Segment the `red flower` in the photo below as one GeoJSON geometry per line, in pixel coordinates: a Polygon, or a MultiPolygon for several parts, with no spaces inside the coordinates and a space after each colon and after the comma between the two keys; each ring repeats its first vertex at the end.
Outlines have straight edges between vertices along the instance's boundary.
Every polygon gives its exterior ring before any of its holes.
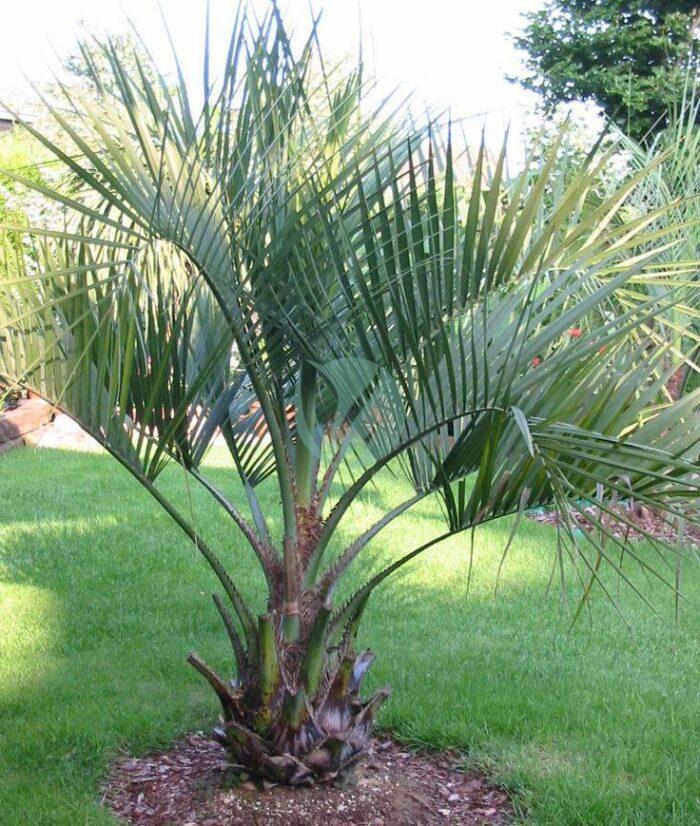
{"type": "Polygon", "coordinates": [[[602,355],[603,354],[606,352],[606,345],[601,345],[598,350],[598,353],[602,355]]]}
{"type": "Polygon", "coordinates": [[[580,327],[575,327],[570,330],[570,337],[573,339],[578,339],[582,336],[582,331],[580,327]]]}
{"type": "Polygon", "coordinates": [[[537,367],[541,362],[541,360],[539,356],[535,356],[532,360],[532,365],[533,367],[537,367]]]}

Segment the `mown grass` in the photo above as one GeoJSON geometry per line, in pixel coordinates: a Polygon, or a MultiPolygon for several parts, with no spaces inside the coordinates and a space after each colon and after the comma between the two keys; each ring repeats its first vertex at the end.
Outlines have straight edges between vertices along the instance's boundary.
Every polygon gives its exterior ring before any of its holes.
{"type": "MultiPolygon", "coordinates": [[[[570,634],[559,591],[545,596],[555,545],[553,529],[526,520],[502,572],[498,594],[494,596],[495,572],[511,526],[507,521],[482,527],[476,535],[473,579],[467,596],[468,538],[459,536],[439,546],[377,594],[367,613],[362,640],[378,652],[371,683],[393,685],[393,695],[380,720],[408,741],[439,748],[452,745],[464,751],[465,758],[511,788],[528,822],[536,824],[692,824],[700,822],[699,718],[700,617],[691,607],[682,608],[680,628],[664,624],[624,587],[618,601],[633,629],[632,635],[595,590],[592,626],[585,616],[570,634]]],[[[0,824],[96,824],[112,822],[98,805],[100,780],[117,749],[139,752],[166,745],[183,731],[208,728],[217,714],[215,697],[184,660],[193,647],[224,670],[228,661],[226,642],[210,597],[214,579],[187,541],[127,473],[106,456],[25,449],[0,456],[0,824]]],[[[221,549],[246,594],[261,596],[263,587],[251,560],[220,511],[191,490],[199,530],[221,549]]],[[[440,530],[439,509],[428,504],[378,537],[354,577],[440,530]]],[[[397,495],[399,483],[389,475],[357,505],[347,525],[355,530],[377,517],[397,495]]],[[[673,602],[663,587],[635,574],[635,579],[672,620],[673,602]]],[[[168,471],[163,484],[186,506],[188,494],[180,472],[168,471]]],[[[684,591],[698,602],[699,572],[688,565],[684,571],[684,591]]],[[[276,492],[273,482],[262,491],[267,512],[276,515],[276,492]]],[[[210,474],[225,487],[230,476],[215,455],[210,474]]]]}

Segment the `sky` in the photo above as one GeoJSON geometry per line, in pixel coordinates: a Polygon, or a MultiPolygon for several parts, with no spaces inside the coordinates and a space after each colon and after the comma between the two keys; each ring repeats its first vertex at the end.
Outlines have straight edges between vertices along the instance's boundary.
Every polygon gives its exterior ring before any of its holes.
{"type": "MultiPolygon", "coordinates": [[[[366,58],[373,68],[382,88],[413,94],[413,107],[420,111],[423,101],[429,101],[434,112],[449,111],[453,119],[463,119],[469,134],[478,134],[485,123],[487,132],[500,135],[508,123],[517,135],[536,101],[535,96],[508,82],[504,76],[517,72],[521,59],[507,36],[522,25],[521,13],[542,7],[543,0],[327,0],[280,0],[290,27],[302,31],[308,26],[310,7],[323,10],[320,26],[320,41],[329,60],[334,61],[356,51],[361,27],[366,58]]],[[[168,62],[168,49],[157,0],[22,0],[3,11],[3,34],[0,52],[0,88],[3,100],[25,101],[27,87],[22,75],[38,81],[48,78],[57,55],[71,54],[81,25],[92,31],[125,29],[130,19],[158,58],[168,62]]],[[[200,85],[207,0],[160,0],[188,78],[200,85]]],[[[212,51],[223,50],[237,1],[211,0],[212,51]]],[[[255,6],[264,5],[264,0],[252,0],[255,6]]]]}

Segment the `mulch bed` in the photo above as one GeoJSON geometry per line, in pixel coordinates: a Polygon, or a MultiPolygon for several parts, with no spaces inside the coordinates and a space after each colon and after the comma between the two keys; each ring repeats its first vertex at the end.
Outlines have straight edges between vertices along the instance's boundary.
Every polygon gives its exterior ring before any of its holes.
{"type": "Polygon", "coordinates": [[[224,748],[201,734],[192,734],[166,751],[156,752],[141,758],[124,757],[116,763],[106,785],[102,802],[126,823],[153,826],[317,826],[429,826],[433,824],[505,824],[511,821],[513,812],[506,793],[477,774],[458,770],[459,754],[446,751],[436,755],[415,752],[389,739],[375,739],[351,784],[341,788],[325,786],[291,788],[266,784],[264,788],[234,774],[226,762],[224,748]]]}
{"type": "MultiPolygon", "coordinates": [[[[631,507],[618,505],[614,508],[619,511],[624,506],[624,516],[632,523],[632,527],[622,520],[614,520],[607,514],[603,515],[602,520],[608,530],[618,539],[640,540],[646,538],[645,533],[650,535],[655,539],[668,543],[675,544],[680,540],[677,527],[670,524],[648,507],[636,505],[631,507]]],[[[596,506],[592,505],[580,509],[584,512],[571,509],[570,514],[572,518],[583,531],[594,531],[598,529],[594,522],[601,521],[601,514],[596,506]]],[[[700,548],[700,527],[686,522],[681,539],[682,543],[694,548],[700,548]]],[[[558,513],[551,511],[532,511],[527,514],[532,520],[556,526],[559,521],[558,513]]]]}

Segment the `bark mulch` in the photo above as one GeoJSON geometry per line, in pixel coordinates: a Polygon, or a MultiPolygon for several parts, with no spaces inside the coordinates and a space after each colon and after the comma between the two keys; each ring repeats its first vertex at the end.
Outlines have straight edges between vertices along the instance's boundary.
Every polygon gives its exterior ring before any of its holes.
{"type": "MultiPolygon", "coordinates": [[[[673,544],[680,542],[695,549],[700,548],[700,527],[686,522],[680,538],[677,525],[671,524],[648,507],[635,504],[631,507],[627,505],[615,505],[615,510],[619,511],[624,507],[624,515],[633,525],[628,525],[626,521],[612,519],[609,514],[602,515],[602,520],[608,530],[618,539],[641,540],[648,534],[654,539],[673,544]]],[[[589,531],[597,530],[595,523],[601,520],[601,513],[595,505],[581,508],[582,512],[571,510],[570,515],[582,530],[589,531]]],[[[527,514],[532,520],[557,526],[560,518],[555,511],[532,511],[527,514]]]]}
{"type": "Polygon", "coordinates": [[[141,758],[124,757],[116,763],[106,783],[102,802],[125,822],[142,826],[299,826],[431,826],[435,824],[506,824],[512,820],[513,810],[505,792],[478,774],[458,770],[459,755],[454,751],[433,755],[417,753],[389,739],[375,739],[351,784],[341,788],[325,786],[291,788],[266,784],[264,788],[235,775],[227,765],[224,748],[201,734],[192,734],[166,751],[156,752],[141,758]]]}

